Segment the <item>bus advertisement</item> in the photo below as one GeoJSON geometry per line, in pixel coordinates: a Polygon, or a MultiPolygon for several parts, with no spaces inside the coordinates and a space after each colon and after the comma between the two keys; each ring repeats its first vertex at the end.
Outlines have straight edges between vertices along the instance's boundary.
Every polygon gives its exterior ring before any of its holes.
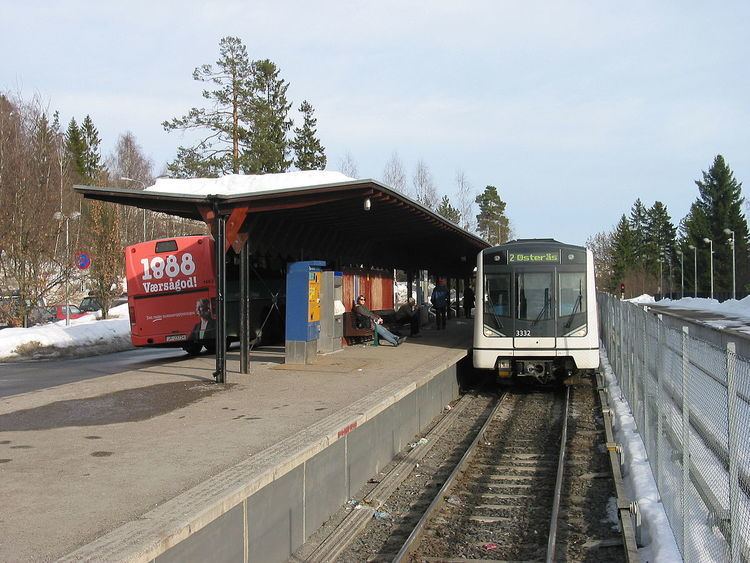
{"type": "Polygon", "coordinates": [[[181,347],[191,354],[199,353],[203,345],[212,346],[214,341],[216,291],[214,273],[213,240],[207,236],[185,236],[139,243],[125,248],[125,262],[132,343],[136,346],[156,346],[181,347]]]}
{"type": "MultiPolygon", "coordinates": [[[[215,351],[216,299],[214,241],[209,235],[178,237],[148,241],[125,248],[125,262],[132,343],[136,346],[180,347],[192,355],[200,353],[204,345],[209,352],[215,351]]],[[[284,343],[284,272],[253,267],[249,281],[250,333],[258,343],[269,344],[284,343]]],[[[227,343],[239,339],[239,257],[230,249],[226,258],[227,278],[227,343]]]]}

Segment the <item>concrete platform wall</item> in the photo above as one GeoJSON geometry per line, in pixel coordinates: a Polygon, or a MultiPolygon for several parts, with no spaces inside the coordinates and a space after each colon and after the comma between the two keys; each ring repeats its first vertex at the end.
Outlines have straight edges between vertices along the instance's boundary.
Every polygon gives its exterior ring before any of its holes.
{"type": "Polygon", "coordinates": [[[445,405],[457,398],[459,390],[457,367],[453,364],[360,426],[342,429],[340,438],[324,449],[257,491],[154,559],[157,563],[184,561],[227,561],[276,562],[285,560],[321,525],[400,451],[439,414],[445,405]]]}

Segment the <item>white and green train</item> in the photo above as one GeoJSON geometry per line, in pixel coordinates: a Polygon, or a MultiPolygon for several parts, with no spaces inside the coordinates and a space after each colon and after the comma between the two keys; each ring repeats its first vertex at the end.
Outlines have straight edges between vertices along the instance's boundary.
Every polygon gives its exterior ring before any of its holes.
{"type": "Polygon", "coordinates": [[[477,261],[475,292],[476,299],[473,358],[474,368],[494,370],[500,379],[531,378],[545,384],[579,371],[597,369],[599,365],[599,346],[593,253],[583,247],[561,243],[552,239],[522,239],[486,249],[479,253],[477,261]]]}

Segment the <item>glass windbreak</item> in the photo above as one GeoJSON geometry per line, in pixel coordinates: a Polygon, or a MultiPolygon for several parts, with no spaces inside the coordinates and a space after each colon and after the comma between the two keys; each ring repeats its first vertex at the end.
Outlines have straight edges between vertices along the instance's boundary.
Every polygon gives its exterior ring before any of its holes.
{"type": "Polygon", "coordinates": [[[555,313],[552,302],[554,294],[553,289],[553,274],[549,272],[517,272],[516,277],[516,314],[514,336],[519,337],[542,336],[555,336],[555,327],[554,323],[555,313]]]}
{"type": "Polygon", "coordinates": [[[511,292],[511,281],[510,274],[506,273],[500,274],[485,274],[484,300],[483,308],[484,330],[484,336],[508,336],[511,332],[510,302],[511,292]]]}
{"type": "Polygon", "coordinates": [[[585,336],[587,324],[586,279],[585,272],[559,273],[559,298],[558,321],[558,335],[563,336],[585,336]]]}

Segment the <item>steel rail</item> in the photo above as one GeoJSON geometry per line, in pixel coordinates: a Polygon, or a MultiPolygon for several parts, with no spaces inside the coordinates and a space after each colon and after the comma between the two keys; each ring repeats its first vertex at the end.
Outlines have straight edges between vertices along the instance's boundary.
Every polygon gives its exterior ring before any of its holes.
{"type": "Polygon", "coordinates": [[[564,469],[567,446],[567,436],[568,416],[570,400],[570,386],[566,386],[565,406],[563,416],[563,424],[560,445],[560,450],[553,501],[552,513],[551,517],[547,548],[546,559],[547,563],[552,563],[555,559],[557,528],[557,524],[559,512],[562,486],[564,474],[564,469]]]}
{"type": "Polygon", "coordinates": [[[424,532],[427,523],[433,515],[442,505],[447,492],[452,486],[457,477],[466,469],[468,462],[473,456],[480,440],[483,436],[496,415],[499,409],[509,395],[508,393],[504,393],[499,399],[469,447],[467,449],[426,510],[400,550],[393,560],[394,563],[408,561],[408,556],[418,544],[419,540],[424,532]]]}

